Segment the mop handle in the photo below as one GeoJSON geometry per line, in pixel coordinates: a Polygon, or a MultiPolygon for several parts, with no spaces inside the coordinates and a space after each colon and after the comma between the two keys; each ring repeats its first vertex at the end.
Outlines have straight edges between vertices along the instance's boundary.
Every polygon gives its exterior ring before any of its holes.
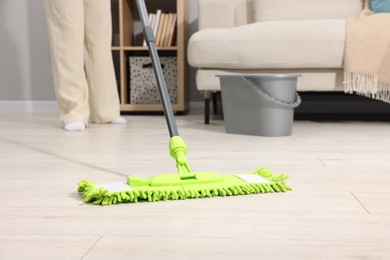
{"type": "Polygon", "coordinates": [[[147,44],[152,61],[154,72],[155,74],[159,92],[163,106],[165,116],[170,136],[171,137],[179,135],[171,105],[171,104],[166,84],[161,66],[160,61],[156,47],[156,41],[153,30],[150,25],[149,21],[148,14],[144,0],[136,0],[138,10],[141,20],[143,28],[144,37],[147,44]]]}

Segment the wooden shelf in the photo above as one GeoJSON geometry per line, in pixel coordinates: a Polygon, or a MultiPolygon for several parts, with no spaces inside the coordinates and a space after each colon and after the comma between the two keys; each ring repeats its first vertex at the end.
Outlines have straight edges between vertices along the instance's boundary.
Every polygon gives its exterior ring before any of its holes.
{"type": "MultiPolygon", "coordinates": [[[[162,104],[130,104],[130,92],[129,57],[142,55],[149,56],[147,47],[142,46],[143,41],[142,28],[136,4],[134,0],[111,0],[111,4],[113,24],[113,30],[112,49],[118,85],[121,107],[121,112],[127,112],[136,111],[140,112],[145,111],[163,111],[162,104]]],[[[164,12],[171,12],[177,14],[176,31],[176,46],[168,47],[156,47],[161,57],[167,55],[176,57],[177,61],[177,102],[172,104],[173,110],[179,112],[187,110],[186,94],[185,87],[185,30],[185,10],[186,0],[145,0],[148,12],[155,13],[159,8],[164,12]]]]}

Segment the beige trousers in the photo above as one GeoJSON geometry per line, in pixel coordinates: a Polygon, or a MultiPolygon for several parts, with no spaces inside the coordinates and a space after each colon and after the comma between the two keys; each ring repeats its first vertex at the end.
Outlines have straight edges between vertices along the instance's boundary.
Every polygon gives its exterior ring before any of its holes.
{"type": "Polygon", "coordinates": [[[60,111],[60,120],[63,125],[76,121],[100,123],[110,122],[120,116],[119,100],[111,50],[111,44],[112,28],[110,0],[45,0],[45,5],[48,23],[49,36],[51,48],[52,66],[56,97],[60,111]]]}

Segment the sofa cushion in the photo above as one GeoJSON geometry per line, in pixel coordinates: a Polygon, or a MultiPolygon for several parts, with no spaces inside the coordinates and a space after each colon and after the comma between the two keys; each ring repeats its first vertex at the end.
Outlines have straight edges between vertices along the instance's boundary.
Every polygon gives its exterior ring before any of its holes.
{"type": "Polygon", "coordinates": [[[263,21],[280,20],[315,19],[344,19],[348,17],[358,15],[362,9],[363,5],[362,0],[254,0],[255,21],[259,22],[263,21]]]}
{"type": "Polygon", "coordinates": [[[197,32],[191,36],[188,45],[188,60],[191,66],[202,68],[239,69],[279,68],[283,69],[300,68],[342,68],[345,42],[345,20],[339,20],[317,20],[275,21],[255,23],[233,28],[217,29],[208,29],[197,32]]]}
{"type": "Polygon", "coordinates": [[[234,27],[235,23],[234,22],[234,1],[218,0],[213,0],[211,4],[209,0],[198,0],[198,12],[202,14],[198,18],[198,26],[199,30],[207,28],[225,28],[234,27]],[[212,19],[209,18],[212,17],[212,19]]]}

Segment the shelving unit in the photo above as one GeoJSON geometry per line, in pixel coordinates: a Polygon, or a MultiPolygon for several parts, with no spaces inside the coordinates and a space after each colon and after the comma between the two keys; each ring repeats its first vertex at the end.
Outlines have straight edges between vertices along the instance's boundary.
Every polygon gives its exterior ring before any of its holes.
{"type": "MultiPolygon", "coordinates": [[[[134,0],[111,0],[111,4],[113,23],[113,29],[112,50],[117,80],[122,112],[129,112],[133,111],[138,112],[159,111],[163,111],[162,104],[131,104],[129,97],[130,95],[129,56],[149,56],[147,47],[143,47],[142,27],[136,4],[134,0]]],[[[177,112],[181,112],[187,110],[187,106],[185,88],[185,21],[186,0],[145,0],[148,12],[154,13],[159,9],[177,14],[176,45],[172,47],[156,47],[160,56],[173,56],[177,58],[177,99],[176,103],[172,103],[172,109],[177,112]]]]}

